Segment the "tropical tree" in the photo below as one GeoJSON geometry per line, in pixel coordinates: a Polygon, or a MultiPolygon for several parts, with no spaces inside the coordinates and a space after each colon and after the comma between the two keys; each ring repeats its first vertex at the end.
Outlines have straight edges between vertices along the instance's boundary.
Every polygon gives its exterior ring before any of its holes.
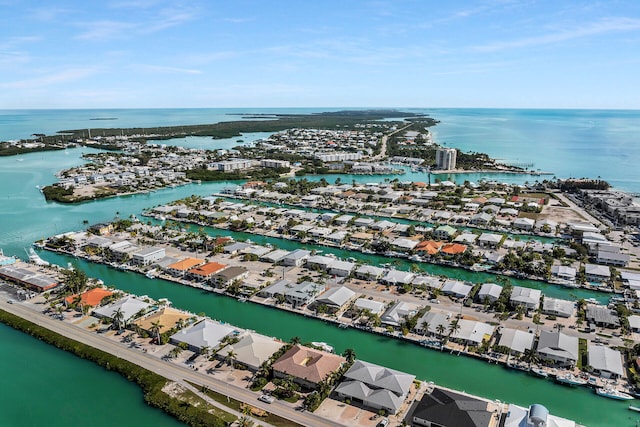
{"type": "Polygon", "coordinates": [[[161,325],[159,320],[152,322],[151,329],[152,334],[156,336],[156,341],[159,346],[161,344],[161,340],[160,331],[164,326],[165,325],[161,325]]]}
{"type": "Polygon", "coordinates": [[[343,352],[343,356],[346,358],[347,362],[347,363],[351,363],[355,360],[356,356],[355,350],[351,348],[348,348],[343,352]]]}
{"type": "Polygon", "coordinates": [[[527,363],[528,363],[528,370],[532,370],[531,369],[532,364],[537,363],[541,360],[540,359],[537,353],[532,349],[525,349],[525,350],[521,358],[521,359],[527,363]]]}
{"type": "Polygon", "coordinates": [[[445,333],[447,329],[444,325],[445,324],[438,324],[436,327],[436,331],[440,337],[444,336],[445,333]]]}
{"type": "Polygon", "coordinates": [[[460,330],[459,320],[457,319],[456,319],[452,321],[449,326],[449,337],[454,334],[460,330]]]}
{"type": "Polygon", "coordinates": [[[232,350],[228,352],[225,357],[225,362],[229,365],[233,365],[237,356],[237,354],[232,350]]]}
{"type": "Polygon", "coordinates": [[[296,336],[295,336],[290,339],[291,344],[295,345],[300,343],[301,341],[300,337],[296,336]]]}
{"type": "Polygon", "coordinates": [[[124,319],[124,314],[121,309],[122,308],[119,308],[114,312],[113,317],[113,321],[119,331],[125,324],[124,319]]]}
{"type": "Polygon", "coordinates": [[[423,321],[421,324],[422,332],[423,330],[423,335],[425,335],[429,334],[429,330],[430,324],[428,321],[423,321]]]}

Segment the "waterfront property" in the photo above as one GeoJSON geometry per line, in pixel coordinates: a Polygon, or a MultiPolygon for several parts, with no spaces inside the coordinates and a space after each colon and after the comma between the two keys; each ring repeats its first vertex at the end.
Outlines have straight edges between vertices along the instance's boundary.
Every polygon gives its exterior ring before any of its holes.
{"type": "Polygon", "coordinates": [[[489,402],[471,396],[436,387],[430,392],[425,393],[414,409],[412,417],[412,425],[429,427],[434,426],[497,427],[499,420],[499,414],[489,409],[489,402]]]}
{"type": "Polygon", "coordinates": [[[272,367],[275,378],[286,378],[291,376],[295,382],[302,386],[312,390],[317,388],[320,383],[326,380],[332,373],[337,371],[346,361],[345,357],[338,356],[327,352],[306,347],[296,344],[273,363],[272,367]]]}
{"type": "Polygon", "coordinates": [[[578,338],[576,337],[567,335],[559,331],[541,331],[536,351],[541,358],[550,360],[561,366],[574,366],[579,358],[578,348],[578,338]]]}
{"type": "Polygon", "coordinates": [[[335,393],[342,399],[351,399],[375,410],[383,410],[391,414],[396,414],[408,395],[415,376],[357,359],[344,375],[343,380],[335,389],[335,393]]]}
{"type": "Polygon", "coordinates": [[[217,356],[224,359],[232,356],[235,361],[242,364],[252,371],[257,371],[270,357],[284,346],[284,343],[275,339],[250,331],[245,331],[237,336],[238,341],[230,343],[225,346],[216,353],[217,356]]]}
{"type": "Polygon", "coordinates": [[[206,319],[194,325],[179,331],[170,337],[170,342],[176,344],[185,343],[191,351],[198,352],[205,347],[212,349],[216,349],[221,343],[224,338],[230,335],[236,335],[240,333],[240,329],[210,320],[206,319]]]}

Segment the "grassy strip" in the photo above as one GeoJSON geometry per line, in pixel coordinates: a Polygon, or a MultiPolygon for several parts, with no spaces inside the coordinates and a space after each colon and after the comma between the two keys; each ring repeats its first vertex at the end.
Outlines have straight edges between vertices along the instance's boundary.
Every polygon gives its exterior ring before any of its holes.
{"type": "Polygon", "coordinates": [[[224,421],[203,409],[198,408],[174,398],[161,391],[167,379],[153,372],[103,351],[71,339],[0,309],[0,322],[30,335],[42,341],[74,354],[79,357],[92,361],[105,368],[119,373],[130,381],[134,381],[143,389],[145,402],[151,406],[159,408],[190,426],[199,427],[221,427],[227,425],[224,421]]]}
{"type": "MultiPolygon", "coordinates": [[[[209,389],[203,390],[206,395],[219,403],[239,412],[243,412],[242,404],[244,403],[209,389]]],[[[267,416],[259,418],[270,424],[279,427],[301,427],[300,425],[294,422],[276,415],[267,412],[267,416]]],[[[188,381],[187,382],[200,390],[202,390],[202,386],[188,381]]]]}

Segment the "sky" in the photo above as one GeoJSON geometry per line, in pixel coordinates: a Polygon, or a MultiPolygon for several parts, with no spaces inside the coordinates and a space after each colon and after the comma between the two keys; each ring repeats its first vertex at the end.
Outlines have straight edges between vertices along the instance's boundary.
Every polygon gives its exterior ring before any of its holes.
{"type": "Polygon", "coordinates": [[[640,0],[482,0],[474,1],[398,0],[207,0],[167,1],[163,0],[41,1],[0,0],[0,109],[75,108],[310,107],[419,107],[640,109],[640,0]]]}

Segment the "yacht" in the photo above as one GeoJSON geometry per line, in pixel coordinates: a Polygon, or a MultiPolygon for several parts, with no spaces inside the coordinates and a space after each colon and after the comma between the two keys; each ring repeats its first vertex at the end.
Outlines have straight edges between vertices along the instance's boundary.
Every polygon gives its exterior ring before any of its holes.
{"type": "Polygon", "coordinates": [[[597,388],[596,393],[601,396],[606,397],[617,400],[632,400],[635,398],[629,394],[623,392],[613,388],[607,387],[609,388],[597,388]]]}
{"type": "Polygon", "coordinates": [[[331,352],[331,354],[334,350],[334,348],[326,343],[324,342],[311,342],[312,345],[321,349],[327,352],[331,352]]]}
{"type": "Polygon", "coordinates": [[[535,375],[543,378],[547,378],[548,377],[548,373],[541,368],[535,367],[533,368],[531,368],[531,372],[535,375]]]}
{"type": "Polygon", "coordinates": [[[37,254],[33,248],[29,248],[28,254],[29,258],[29,261],[35,264],[42,266],[46,266],[50,265],[50,263],[44,260],[37,254]]]}
{"type": "Polygon", "coordinates": [[[572,386],[576,385],[583,386],[587,384],[587,380],[578,377],[571,373],[568,373],[563,375],[559,375],[556,377],[556,381],[560,383],[572,386]]]}

